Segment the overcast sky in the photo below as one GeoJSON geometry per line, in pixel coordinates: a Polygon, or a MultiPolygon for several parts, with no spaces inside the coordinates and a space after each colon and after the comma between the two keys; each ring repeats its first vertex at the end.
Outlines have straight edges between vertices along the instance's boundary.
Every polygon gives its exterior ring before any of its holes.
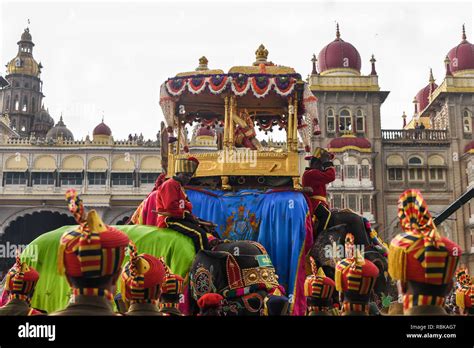
{"type": "Polygon", "coordinates": [[[130,133],[143,133],[146,138],[154,138],[163,118],[159,103],[159,87],[162,82],[179,72],[192,70],[198,66],[198,58],[204,55],[209,59],[209,67],[227,70],[234,65],[249,65],[254,61],[256,49],[261,42],[269,49],[269,59],[275,63],[293,67],[305,78],[311,70],[311,57],[335,38],[335,21],[340,23],[342,39],[351,43],[358,49],[362,59],[362,74],[371,73],[369,60],[373,52],[377,60],[376,67],[381,88],[391,92],[382,108],[382,128],[401,128],[401,114],[405,110],[410,117],[413,112],[412,100],[417,91],[428,83],[429,67],[433,68],[434,75],[438,84],[444,79],[444,58],[449,50],[461,41],[461,24],[466,23],[467,39],[473,42],[472,33],[473,5],[469,2],[340,2],[334,1],[294,2],[185,2],[61,2],[25,2],[0,0],[1,74],[5,73],[4,65],[17,54],[17,43],[29,17],[31,22],[29,26],[35,44],[34,57],[43,64],[42,78],[45,104],[57,122],[62,111],[65,122],[78,139],[86,136],[101,119],[102,112],[116,139],[123,139],[130,133]]]}

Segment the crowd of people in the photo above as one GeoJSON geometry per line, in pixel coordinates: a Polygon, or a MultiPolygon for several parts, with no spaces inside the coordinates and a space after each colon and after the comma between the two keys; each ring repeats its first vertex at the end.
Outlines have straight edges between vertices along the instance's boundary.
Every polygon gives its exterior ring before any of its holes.
{"type": "MultiPolygon", "coordinates": [[[[374,302],[374,287],[380,274],[380,269],[356,248],[354,235],[348,232],[345,238],[344,257],[337,262],[333,277],[326,275],[323,268],[309,256],[308,274],[304,283],[304,295],[306,299],[306,315],[424,315],[473,314],[474,290],[467,268],[458,268],[462,251],[459,245],[440,235],[434,223],[426,202],[418,190],[408,189],[399,197],[398,215],[402,232],[391,241],[388,251],[388,276],[397,284],[399,296],[384,303],[382,311],[374,302]]],[[[86,213],[82,200],[75,190],[69,190],[66,194],[69,209],[78,224],[77,228],[64,234],[61,238],[58,253],[58,268],[65,276],[71,289],[71,299],[64,309],[49,314],[30,305],[40,274],[18,256],[15,264],[7,274],[4,286],[5,303],[0,309],[0,315],[48,315],[59,316],[80,315],[183,316],[181,304],[185,293],[185,280],[170,270],[164,259],[140,252],[126,234],[114,227],[106,225],[94,209],[86,213]],[[127,250],[130,259],[123,265],[127,250]]],[[[174,177],[167,179],[163,175],[159,177],[153,190],[142,203],[131,220],[136,224],[149,224],[174,230],[189,237],[192,241],[197,253],[202,250],[211,250],[222,241],[215,231],[215,225],[194,215],[184,189],[194,175],[199,164],[197,159],[191,157],[176,161],[174,177]]],[[[307,189],[310,209],[314,216],[316,233],[324,233],[330,212],[326,200],[326,184],[334,180],[335,172],[331,154],[319,147],[309,158],[310,166],[303,176],[303,184],[307,189]]],[[[260,315],[289,315],[291,306],[282,286],[267,288],[263,306],[256,313],[260,315]]],[[[217,316],[227,315],[223,309],[224,295],[211,290],[197,299],[197,307],[186,315],[217,316]]]]}

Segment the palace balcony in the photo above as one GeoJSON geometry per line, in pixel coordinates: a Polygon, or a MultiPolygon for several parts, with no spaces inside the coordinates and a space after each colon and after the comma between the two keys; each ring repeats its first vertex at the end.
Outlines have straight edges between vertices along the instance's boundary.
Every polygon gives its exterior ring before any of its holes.
{"type": "Polygon", "coordinates": [[[418,129],[408,129],[406,130],[382,130],[382,142],[387,144],[410,145],[440,144],[449,144],[450,142],[449,135],[447,130],[418,129]]]}

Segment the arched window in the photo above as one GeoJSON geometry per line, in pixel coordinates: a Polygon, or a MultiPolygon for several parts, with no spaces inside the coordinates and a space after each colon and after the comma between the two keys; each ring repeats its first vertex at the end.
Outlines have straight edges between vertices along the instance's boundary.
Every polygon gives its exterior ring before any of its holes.
{"type": "Polygon", "coordinates": [[[370,179],[370,164],[368,160],[367,159],[363,159],[361,163],[361,178],[364,179],[370,179]]]}
{"type": "Polygon", "coordinates": [[[410,158],[408,162],[409,165],[422,165],[423,163],[421,158],[416,156],[414,156],[410,158]]]}
{"type": "Polygon", "coordinates": [[[327,132],[330,133],[334,133],[336,129],[335,128],[335,119],[334,110],[332,109],[328,109],[327,114],[327,132]]]}
{"type": "Polygon", "coordinates": [[[357,179],[358,177],[358,162],[356,158],[354,157],[349,157],[343,161],[345,166],[344,169],[344,178],[351,179],[357,179]]]}
{"type": "Polygon", "coordinates": [[[17,111],[19,110],[19,100],[18,96],[16,96],[14,102],[14,110],[17,111]]]}
{"type": "Polygon", "coordinates": [[[463,113],[463,129],[464,133],[472,133],[472,120],[471,113],[466,108],[463,113]]]}
{"type": "Polygon", "coordinates": [[[28,105],[27,97],[25,95],[23,98],[22,109],[22,111],[25,112],[27,111],[28,105]]]}
{"type": "Polygon", "coordinates": [[[409,158],[408,163],[410,168],[409,169],[409,180],[412,181],[423,181],[424,179],[424,169],[422,168],[417,168],[415,167],[420,167],[423,163],[422,159],[420,157],[414,156],[409,158]]]}
{"type": "Polygon", "coordinates": [[[362,110],[360,109],[358,109],[356,113],[356,132],[364,132],[365,128],[364,115],[362,110]]]}
{"type": "Polygon", "coordinates": [[[341,179],[342,177],[342,167],[340,161],[337,159],[336,158],[333,162],[336,172],[336,179],[341,179]]]}
{"type": "Polygon", "coordinates": [[[349,110],[345,109],[344,109],[340,111],[339,120],[339,130],[342,132],[351,131],[352,129],[352,125],[351,114],[349,110]]]}
{"type": "Polygon", "coordinates": [[[10,96],[7,96],[5,108],[5,111],[9,111],[10,109],[10,96]]]}

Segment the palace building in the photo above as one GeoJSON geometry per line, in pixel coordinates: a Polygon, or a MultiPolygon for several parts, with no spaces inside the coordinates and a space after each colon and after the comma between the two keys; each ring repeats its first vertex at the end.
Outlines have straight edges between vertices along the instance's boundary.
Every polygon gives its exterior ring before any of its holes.
{"type": "MultiPolygon", "coordinates": [[[[401,129],[381,129],[381,106],[390,94],[379,85],[375,56],[361,55],[355,46],[344,40],[338,26],[334,41],[327,44],[312,60],[312,70],[308,81],[314,94],[318,98],[319,132],[311,137],[312,147],[321,146],[336,154],[336,181],[330,184],[328,197],[331,207],[352,209],[370,220],[384,240],[389,241],[399,230],[397,215],[397,199],[405,188],[419,188],[422,192],[435,216],[474,185],[474,146],[472,125],[474,108],[474,45],[468,42],[463,29],[460,43],[447,44],[445,57],[438,57],[438,62],[446,66],[446,74],[437,85],[431,73],[426,85],[416,93],[411,121],[403,112],[401,129]]],[[[6,77],[0,79],[0,240],[24,245],[40,234],[73,221],[69,216],[64,201],[64,192],[72,186],[79,191],[87,207],[97,209],[107,224],[124,223],[153,186],[155,179],[161,171],[161,144],[166,134],[162,126],[161,136],[147,141],[138,136],[116,141],[110,129],[103,121],[94,128],[92,138],[78,139],[67,127],[67,114],[56,122],[43,103],[42,64],[34,60],[32,34],[26,28],[18,44],[18,53],[7,65],[6,77]]],[[[440,225],[441,232],[463,247],[463,263],[474,269],[474,208],[468,203],[440,225]]],[[[223,129],[196,127],[190,135],[190,152],[215,148],[223,129]]],[[[305,169],[304,148],[300,146],[300,171],[305,169]]],[[[284,143],[267,140],[266,145],[284,148],[284,143]]]]}
{"type": "MultiPolygon", "coordinates": [[[[313,68],[310,77],[311,88],[318,101],[321,134],[313,137],[313,145],[326,147],[336,154],[335,162],[337,177],[328,190],[331,207],[349,208],[367,217],[376,227],[382,237],[388,241],[398,233],[397,200],[402,191],[407,188],[419,188],[428,202],[432,215],[437,215],[474,185],[474,146],[472,126],[472,117],[474,109],[474,45],[468,41],[463,26],[461,42],[448,51],[446,57],[439,57],[439,64],[445,64],[446,73],[442,81],[437,85],[431,72],[427,85],[417,92],[414,99],[414,114],[408,123],[404,112],[402,116],[403,125],[401,129],[381,129],[381,117],[380,108],[390,92],[381,90],[379,85],[374,56],[368,57],[369,72],[366,76],[361,71],[363,59],[356,48],[348,42],[343,40],[338,27],[335,40],[323,48],[313,59],[313,68]]],[[[446,236],[463,247],[462,262],[474,269],[474,201],[465,205],[438,227],[446,236]]]]}
{"type": "MultiPolygon", "coordinates": [[[[121,224],[126,222],[138,205],[151,190],[161,170],[160,145],[160,135],[154,140],[144,140],[142,136],[135,136],[122,140],[114,139],[111,129],[102,121],[92,131],[92,138],[77,139],[67,127],[67,114],[56,122],[44,105],[43,84],[41,77],[42,64],[37,62],[33,55],[32,35],[27,27],[18,42],[18,53],[6,66],[6,76],[0,79],[0,157],[1,166],[0,183],[0,241],[16,245],[25,245],[42,233],[67,224],[75,224],[66,207],[64,195],[67,189],[76,188],[87,206],[96,209],[107,224],[121,224]]],[[[0,271],[9,266],[12,260],[0,260],[0,271]]]]}

